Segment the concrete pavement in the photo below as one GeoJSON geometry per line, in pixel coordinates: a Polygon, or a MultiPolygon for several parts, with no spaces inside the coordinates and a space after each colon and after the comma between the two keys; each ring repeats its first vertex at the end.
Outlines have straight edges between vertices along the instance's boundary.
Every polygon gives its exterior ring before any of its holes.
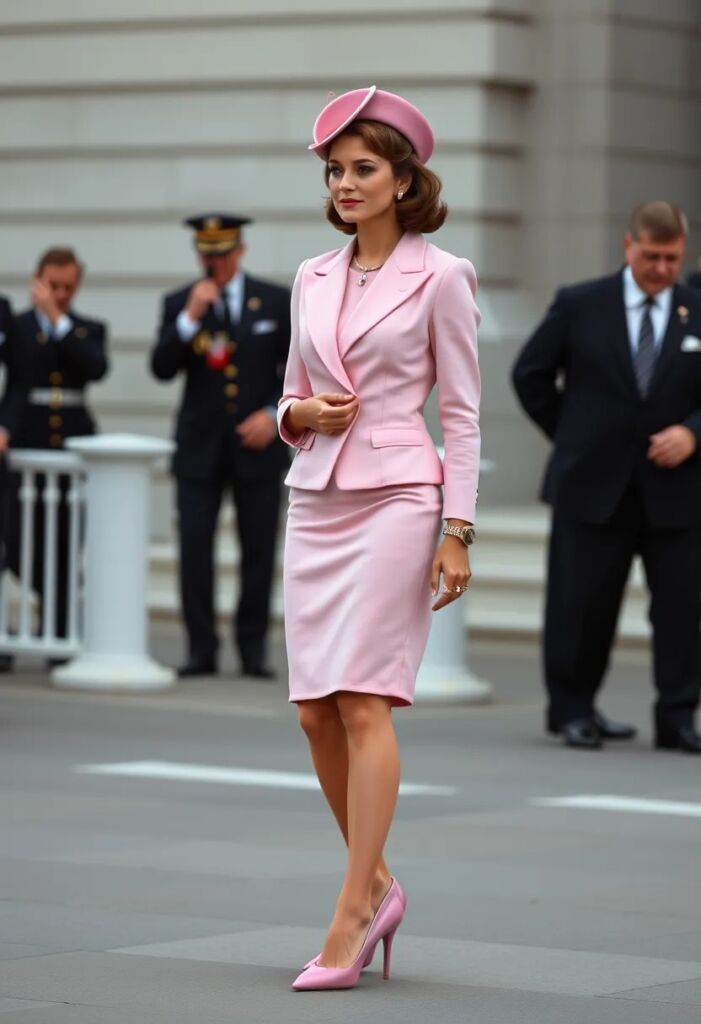
{"type": "MultiPolygon", "coordinates": [[[[537,651],[481,648],[473,653],[473,669],[494,684],[498,701],[487,708],[417,708],[396,713],[406,782],[445,788],[444,794],[402,796],[389,850],[390,863],[409,893],[408,913],[395,942],[392,981],[382,982],[377,961],[357,990],[345,993],[293,994],[288,987],[298,969],[319,947],[341,877],[344,851],[319,793],[300,787],[311,766],[283,684],[257,684],[233,678],[230,661],[218,679],[192,681],[165,695],[123,697],[53,692],[31,665],[0,681],[0,1015],[11,1024],[227,1024],[388,1022],[458,1024],[691,1024],[701,1016],[701,911],[698,904],[700,819],[681,814],[572,809],[537,805],[541,798],[608,795],[700,804],[698,760],[650,750],[648,667],[637,654],[616,663],[602,707],[641,726],[640,739],[592,754],[567,751],[542,736],[537,651]],[[143,763],[238,770],[237,782],[143,777],[143,763]],[[131,765],[132,775],[90,774],[95,766],[131,765]]],[[[163,661],[178,662],[178,638],[160,627],[153,640],[163,661]]]]}

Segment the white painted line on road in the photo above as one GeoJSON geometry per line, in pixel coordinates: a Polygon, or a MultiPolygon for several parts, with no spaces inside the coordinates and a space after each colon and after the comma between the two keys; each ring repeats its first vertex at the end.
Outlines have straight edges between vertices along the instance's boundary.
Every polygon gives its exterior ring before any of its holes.
{"type": "Polygon", "coordinates": [[[617,812],[692,817],[701,817],[701,803],[685,802],[667,800],[638,798],[601,794],[603,795],[580,795],[552,798],[540,798],[531,800],[532,805],[545,807],[611,811],[617,812]]]}
{"type": "MultiPolygon", "coordinates": [[[[86,764],[73,766],[76,773],[180,781],[187,781],[298,790],[319,790],[319,784],[316,776],[310,773],[299,773],[160,761],[138,761],[108,764],[86,764]]],[[[457,792],[457,787],[407,783],[400,784],[400,794],[406,796],[420,795],[441,796],[451,796],[457,792]]]]}

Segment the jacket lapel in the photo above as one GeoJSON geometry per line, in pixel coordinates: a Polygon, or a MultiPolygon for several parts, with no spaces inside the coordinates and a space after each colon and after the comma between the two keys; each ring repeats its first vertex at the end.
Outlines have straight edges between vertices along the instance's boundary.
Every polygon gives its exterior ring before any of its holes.
{"type": "Polygon", "coordinates": [[[341,360],[337,338],[337,326],[346,285],[348,268],[355,246],[355,238],[352,238],[345,247],[326,260],[305,273],[303,294],[307,328],[313,345],[322,361],[335,379],[350,393],[355,393],[341,360]]]}
{"type": "Polygon", "coordinates": [[[681,301],[676,285],[673,294],[669,320],[656,362],[648,396],[652,395],[658,388],[662,379],[667,372],[675,356],[680,349],[684,333],[684,329],[677,311],[681,301]]]}
{"type": "Polygon", "coordinates": [[[425,268],[426,241],[421,235],[407,232],[400,240],[383,267],[378,273],[377,278],[350,315],[338,340],[338,346],[341,359],[345,358],[355,342],[366,334],[376,325],[400,306],[418,290],[433,273],[425,268]]]}
{"type": "Polygon", "coordinates": [[[636,396],[640,397],[633,364],[624,298],[623,275],[622,271],[610,279],[611,285],[608,301],[607,320],[609,331],[609,344],[621,373],[628,387],[632,389],[636,396]]]}

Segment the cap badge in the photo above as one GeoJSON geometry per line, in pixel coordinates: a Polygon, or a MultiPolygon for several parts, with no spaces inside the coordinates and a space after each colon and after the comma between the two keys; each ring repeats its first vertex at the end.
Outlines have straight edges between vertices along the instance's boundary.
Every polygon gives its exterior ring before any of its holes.
{"type": "Polygon", "coordinates": [[[203,228],[207,231],[218,231],[221,227],[221,220],[217,217],[209,217],[204,220],[203,228]]]}

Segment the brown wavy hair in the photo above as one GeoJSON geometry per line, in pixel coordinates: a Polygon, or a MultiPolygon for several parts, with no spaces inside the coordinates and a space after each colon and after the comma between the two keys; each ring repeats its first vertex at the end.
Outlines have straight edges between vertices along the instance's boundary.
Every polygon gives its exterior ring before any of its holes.
{"type": "MultiPolygon", "coordinates": [[[[347,135],[360,137],[372,152],[391,163],[396,177],[411,177],[411,183],[402,200],[396,203],[395,209],[398,223],[403,230],[425,233],[432,233],[442,226],[448,213],[447,205],[441,200],[442,184],[440,178],[417,159],[415,152],[406,137],[395,129],[381,122],[361,119],[351,123],[338,138],[347,135]]],[[[326,217],[335,228],[348,235],[356,234],[357,225],[344,222],[334,207],[332,199],[328,198],[326,204],[326,217]]],[[[323,175],[328,188],[329,169],[328,164],[323,175]]]]}

